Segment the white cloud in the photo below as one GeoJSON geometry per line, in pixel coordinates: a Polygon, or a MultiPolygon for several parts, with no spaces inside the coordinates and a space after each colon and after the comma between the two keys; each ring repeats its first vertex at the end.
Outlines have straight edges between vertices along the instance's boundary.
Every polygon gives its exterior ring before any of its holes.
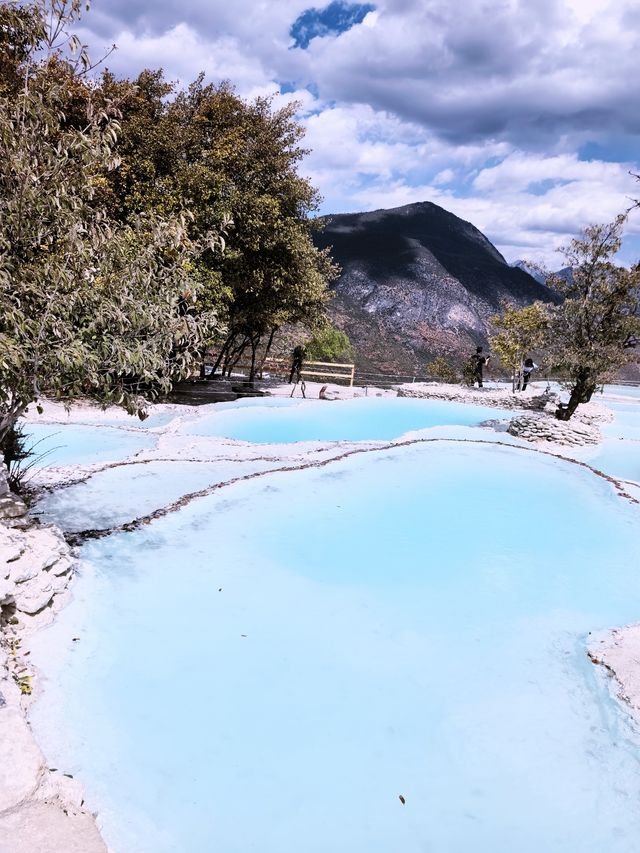
{"type": "Polygon", "coordinates": [[[98,7],[85,20],[100,36],[84,35],[97,48],[116,40],[120,50],[107,64],[117,72],[133,75],[145,66],[164,67],[168,78],[189,82],[203,69],[210,80],[230,79],[245,98],[274,92],[280,79],[296,90],[276,97],[276,105],[301,100],[300,117],[309,129],[305,145],[313,150],[302,167],[325,197],[324,210],[337,212],[431,200],[473,222],[493,239],[510,261],[520,256],[553,262],[554,248],[590,222],[608,220],[627,205],[629,196],[640,195],[640,187],[627,173],[640,165],[615,152],[637,147],[640,125],[639,101],[640,9],[637,0],[466,0],[462,5],[443,0],[379,0],[361,24],[342,34],[313,40],[307,50],[290,50],[290,25],[306,8],[326,5],[308,0],[285,0],[276,4],[257,0],[237,0],[233,5],[215,0],[185,0],[152,5],[150,0],[109,0],[108,11],[98,7]],[[610,155],[586,161],[577,152],[589,141],[610,155]]]}
{"type": "Polygon", "coordinates": [[[250,54],[238,39],[230,35],[221,36],[214,41],[208,41],[185,23],[180,23],[160,35],[147,34],[136,37],[127,29],[114,35],[118,50],[109,57],[108,64],[110,68],[121,73],[130,72],[134,55],[136,71],[151,67],[164,67],[168,79],[177,80],[183,85],[189,84],[202,70],[209,79],[220,81],[226,79],[232,80],[240,93],[246,96],[254,91],[276,91],[278,87],[273,82],[274,72],[265,66],[255,57],[250,54]]]}

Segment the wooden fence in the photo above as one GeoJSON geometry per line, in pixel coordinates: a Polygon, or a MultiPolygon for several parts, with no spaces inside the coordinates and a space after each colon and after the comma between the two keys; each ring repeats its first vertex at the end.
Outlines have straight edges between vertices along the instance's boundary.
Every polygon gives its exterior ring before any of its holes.
{"type": "MultiPolygon", "coordinates": [[[[345,382],[353,386],[355,371],[355,365],[351,363],[341,363],[310,361],[305,361],[299,375],[302,379],[321,380],[345,382]]],[[[256,376],[260,378],[289,377],[291,369],[291,360],[276,358],[267,358],[262,366],[256,370],[256,376]]],[[[248,376],[251,368],[250,364],[243,363],[235,365],[232,369],[231,378],[236,377],[240,374],[248,376]]]]}

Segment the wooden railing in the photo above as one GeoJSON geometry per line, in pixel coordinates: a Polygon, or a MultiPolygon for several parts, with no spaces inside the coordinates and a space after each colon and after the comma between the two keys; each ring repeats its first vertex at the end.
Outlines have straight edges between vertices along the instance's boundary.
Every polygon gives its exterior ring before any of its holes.
{"type": "Polygon", "coordinates": [[[339,379],[348,381],[349,386],[353,386],[355,371],[355,364],[319,362],[313,361],[304,364],[300,374],[302,378],[313,377],[322,377],[326,379],[339,379]],[[344,372],[335,372],[337,370],[344,372]]]}
{"type": "MultiPolygon", "coordinates": [[[[348,382],[349,386],[353,386],[355,371],[355,365],[351,363],[341,363],[310,361],[305,361],[299,375],[303,379],[322,378],[329,381],[343,381],[348,382]]],[[[261,378],[266,374],[288,377],[291,370],[291,360],[276,358],[267,358],[257,372],[261,378]]],[[[232,370],[232,375],[241,372],[250,372],[251,364],[242,363],[234,366],[232,370]]]]}

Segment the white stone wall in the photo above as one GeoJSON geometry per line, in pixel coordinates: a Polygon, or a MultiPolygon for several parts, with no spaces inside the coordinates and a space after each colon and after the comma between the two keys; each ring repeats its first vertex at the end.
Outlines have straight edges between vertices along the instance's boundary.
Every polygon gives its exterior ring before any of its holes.
{"type": "Polygon", "coordinates": [[[5,466],[0,466],[0,853],[106,853],[107,849],[98,832],[94,816],[84,809],[81,786],[58,769],[50,769],[32,734],[27,717],[27,707],[37,676],[23,652],[22,643],[29,632],[52,619],[58,599],[67,588],[72,578],[75,562],[61,532],[53,526],[42,526],[33,523],[22,500],[11,494],[7,486],[5,466]]]}

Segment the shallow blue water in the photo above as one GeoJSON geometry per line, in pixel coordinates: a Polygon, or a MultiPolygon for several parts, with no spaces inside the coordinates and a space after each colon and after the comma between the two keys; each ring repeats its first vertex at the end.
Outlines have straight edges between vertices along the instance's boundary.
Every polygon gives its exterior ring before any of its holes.
{"type": "Polygon", "coordinates": [[[105,529],[139,518],[188,494],[218,483],[232,480],[249,473],[280,467],[276,461],[258,461],[248,462],[231,461],[215,462],[150,462],[142,464],[129,464],[99,472],[83,482],[45,494],[37,503],[36,512],[43,522],[51,522],[70,532],[92,529],[105,529]]]}
{"type": "Polygon", "coordinates": [[[470,406],[458,403],[404,398],[361,398],[339,402],[288,400],[284,406],[281,399],[276,406],[273,400],[255,400],[232,404],[226,409],[218,408],[212,413],[191,422],[184,431],[188,434],[225,437],[255,443],[287,443],[316,440],[390,440],[408,432],[441,425],[473,425],[489,419],[512,417],[512,412],[484,406],[470,406]]]}
{"type": "Polygon", "coordinates": [[[603,429],[603,433],[610,437],[640,440],[640,402],[636,403],[624,403],[610,402],[606,405],[613,411],[614,419],[612,423],[604,425],[603,429]]]}
{"type": "Polygon", "coordinates": [[[153,434],[138,432],[104,426],[91,426],[71,424],[41,424],[24,422],[24,431],[28,435],[36,457],[43,456],[36,460],[36,467],[95,463],[121,460],[140,451],[154,446],[157,439],[153,434]]]}
{"type": "Polygon", "coordinates": [[[591,465],[615,477],[640,482],[640,403],[631,402],[627,403],[607,402],[607,406],[614,412],[614,419],[612,423],[606,424],[602,427],[603,441],[598,447],[583,452],[579,455],[591,465]]]}
{"type": "Polygon", "coordinates": [[[640,608],[638,513],[601,480],[576,466],[521,450],[446,442],[365,454],[315,470],[277,474],[227,488],[139,531],[89,544],[82,553],[93,567],[75,586],[74,601],[36,641],[33,656],[47,677],[46,691],[33,710],[34,727],[51,759],[81,779],[115,853],[328,853],[636,853],[640,836],[639,746],[585,651],[586,632],[637,619],[640,608]]]}
{"type": "Polygon", "coordinates": [[[604,385],[604,395],[612,395],[630,397],[640,400],[640,386],[609,385],[604,385]]]}

